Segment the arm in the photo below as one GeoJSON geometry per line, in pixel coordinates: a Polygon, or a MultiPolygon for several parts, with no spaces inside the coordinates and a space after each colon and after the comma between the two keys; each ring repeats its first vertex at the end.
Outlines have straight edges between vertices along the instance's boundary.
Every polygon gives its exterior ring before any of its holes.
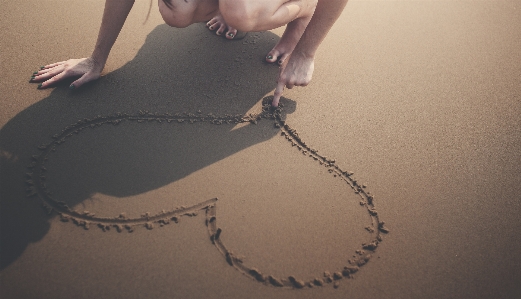
{"type": "Polygon", "coordinates": [[[319,46],[327,34],[342,12],[346,5],[348,0],[318,0],[317,6],[311,20],[291,55],[286,65],[282,65],[272,104],[277,107],[285,86],[291,89],[294,86],[307,86],[311,80],[314,68],[314,60],[315,54],[319,46]]]}
{"type": "Polygon", "coordinates": [[[70,87],[77,88],[85,83],[99,78],[104,67],[111,49],[114,44],[135,1],[136,0],[106,0],[102,21],[95,47],[91,57],[79,59],[72,59],[44,66],[41,70],[34,74],[31,82],[39,82],[43,81],[38,88],[45,88],[68,77],[76,77],[80,76],[80,78],[73,82],[70,87]]]}
{"type": "Polygon", "coordinates": [[[133,5],[136,0],[106,0],[102,22],[96,45],[91,57],[96,61],[104,65],[111,49],[116,40],[133,5]]]}

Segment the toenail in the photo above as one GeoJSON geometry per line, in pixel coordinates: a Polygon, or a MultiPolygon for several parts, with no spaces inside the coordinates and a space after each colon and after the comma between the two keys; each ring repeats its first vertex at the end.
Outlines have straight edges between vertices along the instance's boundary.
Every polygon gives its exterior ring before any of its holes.
{"type": "Polygon", "coordinates": [[[228,37],[229,36],[233,38],[234,36],[234,34],[232,33],[228,33],[228,37]]]}
{"type": "Polygon", "coordinates": [[[213,26],[210,26],[209,29],[212,30],[213,30],[213,26]]]}
{"type": "Polygon", "coordinates": [[[42,87],[42,83],[40,83],[37,87],[37,89],[41,89],[42,87]]]}
{"type": "Polygon", "coordinates": [[[74,90],[75,88],[74,84],[71,84],[69,87],[70,90],[74,90]]]}
{"type": "Polygon", "coordinates": [[[270,60],[274,58],[273,57],[272,55],[268,55],[267,58],[268,59],[270,60]]]}

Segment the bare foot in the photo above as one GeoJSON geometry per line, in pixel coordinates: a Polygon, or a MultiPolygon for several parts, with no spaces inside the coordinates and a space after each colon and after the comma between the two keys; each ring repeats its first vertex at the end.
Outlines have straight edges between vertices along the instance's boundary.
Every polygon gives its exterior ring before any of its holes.
{"type": "Polygon", "coordinates": [[[281,38],[275,47],[270,51],[266,57],[266,61],[270,63],[278,62],[281,66],[284,62],[291,54],[295,48],[312,18],[315,7],[312,7],[309,16],[296,19],[288,24],[281,38]]]}
{"type": "Polygon", "coordinates": [[[224,19],[220,13],[220,11],[218,14],[209,21],[208,21],[206,25],[211,31],[216,30],[215,33],[220,36],[226,32],[226,38],[228,39],[232,39],[237,35],[237,31],[236,29],[229,26],[225,23],[224,19]]]}

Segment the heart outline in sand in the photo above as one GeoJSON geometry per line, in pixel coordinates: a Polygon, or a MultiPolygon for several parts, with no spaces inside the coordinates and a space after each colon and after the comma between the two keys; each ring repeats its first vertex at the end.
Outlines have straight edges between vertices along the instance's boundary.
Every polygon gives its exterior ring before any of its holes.
{"type": "Polygon", "coordinates": [[[84,119],[63,129],[62,132],[53,136],[53,141],[39,146],[40,155],[32,155],[26,182],[28,186],[27,197],[38,197],[49,214],[55,212],[60,215],[62,222],[72,222],[88,230],[91,225],[96,226],[106,231],[112,228],[119,232],[126,230],[132,233],[134,226],[143,226],[149,229],[153,229],[155,224],[163,226],[172,222],[177,223],[180,217],[186,216],[190,217],[195,216],[201,211],[205,212],[207,229],[211,242],[222,255],[228,264],[236,269],[244,275],[262,284],[277,287],[288,287],[297,289],[332,284],[336,288],[339,284],[340,279],[349,278],[371,259],[371,253],[375,251],[382,240],[381,233],[389,233],[374,207],[374,197],[367,191],[365,185],[361,185],[353,178],[353,173],[345,171],[339,168],[334,159],[329,159],[321,155],[302,140],[296,130],[290,127],[281,117],[281,109],[272,109],[266,99],[263,104],[263,110],[260,114],[216,116],[212,114],[207,115],[187,113],[165,114],[153,113],[142,111],[135,115],[117,113],[110,116],[99,116],[93,119],[84,119]],[[256,268],[244,265],[243,261],[223,244],[221,236],[222,231],[217,225],[216,203],[218,198],[207,200],[189,207],[181,207],[154,215],[146,213],[137,218],[129,218],[123,213],[115,217],[100,217],[87,212],[79,212],[72,209],[64,202],[56,200],[48,190],[45,181],[45,162],[50,154],[55,151],[57,147],[71,137],[88,128],[94,128],[108,124],[117,125],[123,121],[144,122],[190,123],[205,122],[218,125],[223,124],[256,123],[264,119],[273,120],[274,126],[280,130],[280,134],[300,152],[326,168],[331,175],[344,181],[360,199],[360,205],[365,207],[371,219],[371,226],[365,228],[372,236],[370,241],[362,244],[356,252],[355,258],[349,260],[349,265],[331,272],[325,271],[322,278],[317,277],[307,282],[292,276],[285,278],[278,278],[271,275],[266,275],[256,268]]]}

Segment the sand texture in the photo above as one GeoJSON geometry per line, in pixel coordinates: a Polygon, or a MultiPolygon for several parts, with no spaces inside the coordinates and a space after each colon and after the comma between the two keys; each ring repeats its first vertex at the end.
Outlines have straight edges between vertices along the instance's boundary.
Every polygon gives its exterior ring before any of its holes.
{"type": "Polygon", "coordinates": [[[311,85],[285,91],[279,110],[269,106],[279,69],[262,61],[284,30],[248,33],[244,39],[230,42],[209,32],[201,23],[177,30],[164,24],[154,2],[150,19],[144,24],[149,1],[137,1],[112,51],[102,77],[76,91],[68,90],[68,81],[43,91],[27,80],[43,64],[90,55],[97,37],[104,1],[0,1],[0,58],[3,75],[0,87],[0,298],[467,298],[521,298],[521,238],[517,230],[521,225],[521,16],[520,1],[351,1],[319,49],[311,85]]]}

